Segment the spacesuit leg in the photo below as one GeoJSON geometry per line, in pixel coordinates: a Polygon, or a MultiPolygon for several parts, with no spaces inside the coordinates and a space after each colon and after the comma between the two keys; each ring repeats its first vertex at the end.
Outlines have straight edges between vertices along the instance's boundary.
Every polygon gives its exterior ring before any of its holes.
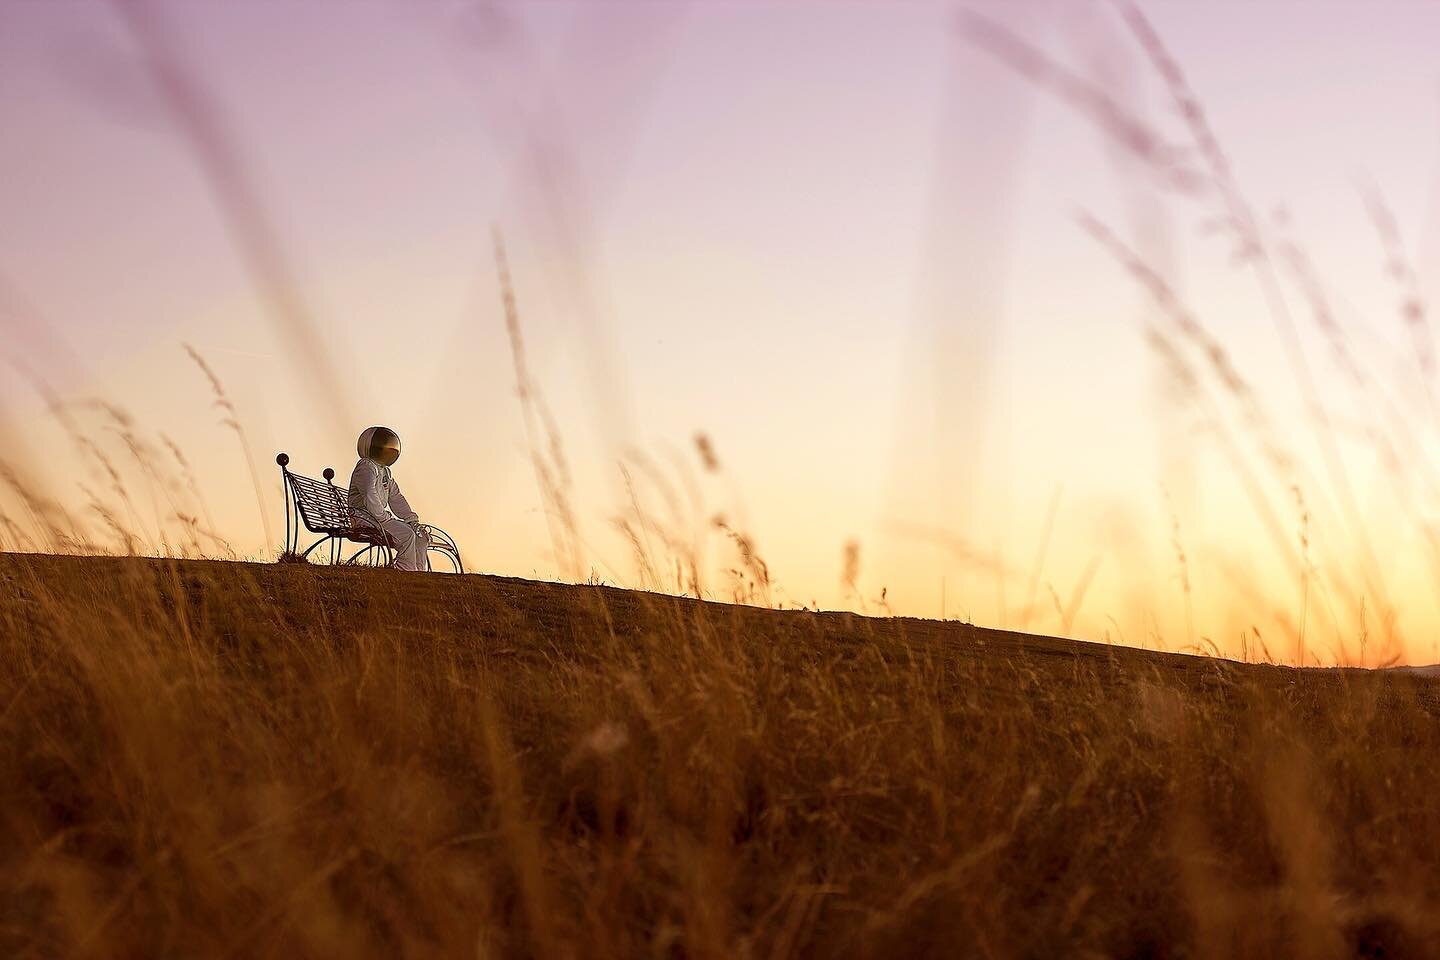
{"type": "Polygon", "coordinates": [[[417,564],[416,569],[422,571],[429,571],[430,567],[428,557],[428,553],[430,545],[430,537],[428,531],[422,530],[417,531],[416,557],[417,564]]]}
{"type": "Polygon", "coordinates": [[[383,522],[383,527],[391,542],[395,553],[394,568],[402,570],[415,571],[424,569],[423,563],[417,561],[417,548],[419,544],[419,536],[414,527],[402,520],[391,518],[383,522]]]}

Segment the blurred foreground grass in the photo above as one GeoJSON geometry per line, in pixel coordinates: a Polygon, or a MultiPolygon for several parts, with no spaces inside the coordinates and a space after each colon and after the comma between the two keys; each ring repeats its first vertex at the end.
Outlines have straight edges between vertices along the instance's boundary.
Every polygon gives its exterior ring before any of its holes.
{"type": "Polygon", "coordinates": [[[4,956],[626,957],[947,956],[1050,957],[1430,956],[1440,949],[1439,681],[1404,672],[1300,671],[995,632],[960,624],[764,610],[613,590],[483,577],[424,577],[379,570],[182,561],[6,555],[0,557],[0,948],[4,956]]]}

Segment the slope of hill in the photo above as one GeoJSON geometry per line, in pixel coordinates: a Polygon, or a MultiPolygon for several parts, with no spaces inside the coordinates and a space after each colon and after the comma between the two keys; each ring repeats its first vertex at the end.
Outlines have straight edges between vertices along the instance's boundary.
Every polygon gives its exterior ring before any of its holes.
{"type": "Polygon", "coordinates": [[[598,588],[485,577],[424,577],[367,569],[9,555],[0,558],[0,947],[5,956],[995,956],[1430,956],[1440,941],[1440,839],[1432,829],[1440,784],[1440,680],[1401,672],[1299,671],[998,632],[954,623],[761,610],[598,588]]]}

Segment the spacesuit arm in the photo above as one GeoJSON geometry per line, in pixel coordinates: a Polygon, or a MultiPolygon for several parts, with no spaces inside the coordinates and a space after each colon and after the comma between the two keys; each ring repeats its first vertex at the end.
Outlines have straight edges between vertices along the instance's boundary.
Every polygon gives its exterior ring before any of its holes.
{"type": "Polygon", "coordinates": [[[390,483],[389,493],[390,507],[395,516],[410,523],[418,522],[419,516],[411,507],[401,491],[398,483],[392,475],[390,483]]]}
{"type": "Polygon", "coordinates": [[[362,460],[357,466],[351,484],[351,505],[362,509],[366,518],[374,523],[382,523],[388,514],[381,478],[381,469],[370,460],[362,460]]]}

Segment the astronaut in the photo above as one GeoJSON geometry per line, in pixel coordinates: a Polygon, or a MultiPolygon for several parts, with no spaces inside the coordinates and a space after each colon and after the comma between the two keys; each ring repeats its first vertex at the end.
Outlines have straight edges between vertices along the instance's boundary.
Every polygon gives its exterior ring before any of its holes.
{"type": "Polygon", "coordinates": [[[357,528],[382,529],[395,551],[394,568],[413,572],[428,570],[429,533],[402,493],[390,470],[399,457],[401,449],[400,439],[394,431],[382,426],[372,426],[363,431],[357,442],[357,451],[361,459],[356,464],[349,483],[348,498],[352,521],[357,528]]]}

